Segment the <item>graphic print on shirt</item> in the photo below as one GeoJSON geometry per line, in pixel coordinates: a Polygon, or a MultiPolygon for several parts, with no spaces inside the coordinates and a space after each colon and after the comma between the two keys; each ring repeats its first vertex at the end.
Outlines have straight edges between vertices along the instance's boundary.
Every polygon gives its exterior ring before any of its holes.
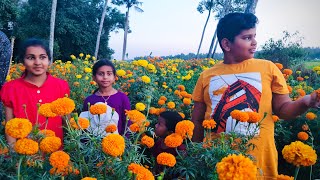
{"type": "MultiPolygon", "coordinates": [[[[230,114],[233,110],[248,111],[258,112],[262,89],[261,75],[257,72],[250,72],[252,73],[231,74],[215,76],[210,79],[209,88],[209,93],[212,104],[211,110],[212,108],[211,116],[217,123],[217,125],[213,132],[219,133],[222,132],[229,132],[232,130],[238,133],[243,134],[248,134],[248,128],[247,130],[248,122],[239,122],[235,128],[236,121],[231,118],[230,114]]],[[[249,132],[252,132],[256,128],[256,124],[250,126],[249,132]]],[[[259,130],[255,133],[258,134],[259,130]]]]}
{"type": "MultiPolygon", "coordinates": [[[[107,135],[105,128],[109,125],[113,124],[117,126],[118,128],[119,114],[114,110],[112,110],[112,107],[102,102],[98,102],[95,104],[104,104],[107,106],[107,110],[106,113],[101,114],[100,117],[97,115],[93,115],[88,111],[80,112],[82,113],[78,116],[80,117],[87,118],[90,122],[90,126],[87,130],[96,136],[100,136],[103,137],[107,135]]],[[[117,129],[114,133],[118,134],[118,130],[117,129]]]]}

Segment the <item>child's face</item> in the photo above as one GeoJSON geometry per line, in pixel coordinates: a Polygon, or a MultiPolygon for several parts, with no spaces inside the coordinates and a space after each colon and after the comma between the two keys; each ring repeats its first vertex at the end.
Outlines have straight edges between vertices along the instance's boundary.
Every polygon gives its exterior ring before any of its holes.
{"type": "Polygon", "coordinates": [[[256,34],[256,28],[250,28],[252,29],[244,30],[240,33],[240,34],[236,36],[233,43],[230,43],[230,53],[240,61],[253,58],[256,50],[257,45],[257,41],[255,40],[256,34]]]}
{"type": "Polygon", "coordinates": [[[45,50],[40,46],[31,46],[27,48],[26,51],[24,58],[23,63],[29,75],[30,74],[35,76],[39,76],[45,74],[48,68],[50,61],[48,56],[45,50]]]}
{"type": "Polygon", "coordinates": [[[112,67],[106,65],[101,67],[97,70],[97,72],[95,76],[93,76],[93,80],[99,85],[99,88],[106,88],[112,86],[115,81],[115,75],[114,75],[112,67]]]}
{"type": "Polygon", "coordinates": [[[167,133],[166,121],[165,120],[163,117],[159,116],[158,118],[158,122],[155,126],[155,133],[158,137],[162,137],[166,135],[167,133]]]}

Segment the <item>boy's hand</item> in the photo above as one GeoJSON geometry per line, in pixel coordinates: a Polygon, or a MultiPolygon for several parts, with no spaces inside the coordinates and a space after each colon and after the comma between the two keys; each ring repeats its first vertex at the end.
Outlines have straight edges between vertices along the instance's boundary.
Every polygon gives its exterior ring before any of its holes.
{"type": "Polygon", "coordinates": [[[320,89],[317,90],[310,94],[310,95],[307,102],[308,107],[312,108],[316,108],[320,109],[320,89]]]}

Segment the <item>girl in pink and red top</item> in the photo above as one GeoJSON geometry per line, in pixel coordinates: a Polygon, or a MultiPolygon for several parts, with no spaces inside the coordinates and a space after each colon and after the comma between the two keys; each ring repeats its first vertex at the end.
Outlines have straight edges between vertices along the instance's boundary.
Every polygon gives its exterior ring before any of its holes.
{"type": "MultiPolygon", "coordinates": [[[[46,118],[40,115],[37,115],[37,104],[49,103],[57,99],[70,94],[69,86],[67,82],[61,79],[56,78],[50,75],[47,71],[50,61],[49,49],[44,42],[38,39],[28,39],[23,45],[21,51],[21,58],[25,67],[25,71],[21,78],[5,83],[1,89],[0,93],[2,102],[3,102],[5,109],[5,114],[6,122],[13,118],[26,118],[30,120],[34,126],[36,123],[38,117],[39,128],[44,130],[46,118]]],[[[47,129],[54,131],[57,137],[61,138],[63,140],[62,118],[58,116],[53,118],[49,118],[48,122],[47,129]]],[[[13,145],[15,143],[16,139],[6,135],[9,145],[13,145]]]]}

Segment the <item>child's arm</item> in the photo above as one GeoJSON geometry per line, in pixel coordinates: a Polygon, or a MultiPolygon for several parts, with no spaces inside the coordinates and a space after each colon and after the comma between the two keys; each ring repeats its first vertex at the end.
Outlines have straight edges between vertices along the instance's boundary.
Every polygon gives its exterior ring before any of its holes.
{"type": "Polygon", "coordinates": [[[206,108],[206,107],[205,103],[201,102],[194,101],[194,109],[192,113],[192,117],[191,119],[195,126],[194,131],[194,133],[192,139],[194,141],[199,142],[203,140],[204,134],[203,136],[204,130],[202,126],[202,123],[204,119],[206,108]]]}
{"type": "Polygon", "coordinates": [[[316,93],[312,93],[311,95],[307,95],[295,101],[292,101],[288,94],[279,94],[273,93],[272,102],[273,112],[280,117],[280,118],[289,120],[294,118],[299,115],[303,114],[305,112],[310,108],[319,108],[320,104],[320,102],[318,98],[316,93]]]}
{"type": "MultiPolygon", "coordinates": [[[[12,119],[14,118],[13,111],[13,109],[9,107],[6,107],[5,105],[5,118],[6,122],[7,122],[12,119]]],[[[8,145],[9,145],[12,149],[16,141],[16,139],[6,134],[5,134],[8,145]]]]}

